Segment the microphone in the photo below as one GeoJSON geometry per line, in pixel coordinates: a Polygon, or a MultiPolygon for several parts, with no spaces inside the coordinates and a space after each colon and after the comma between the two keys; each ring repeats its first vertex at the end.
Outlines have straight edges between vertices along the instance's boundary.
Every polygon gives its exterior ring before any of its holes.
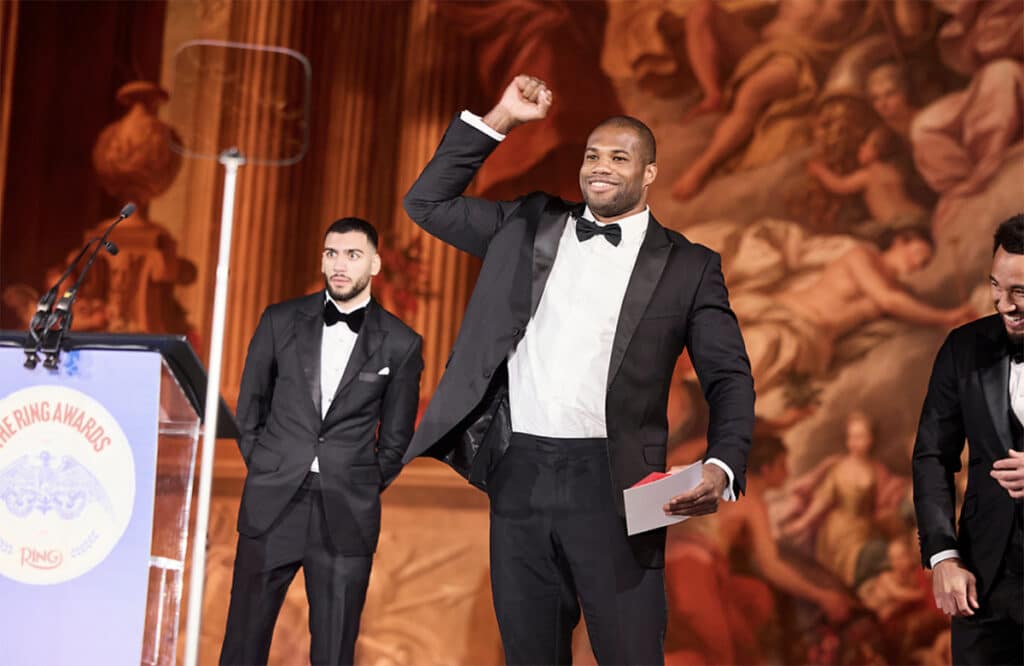
{"type": "Polygon", "coordinates": [[[111,228],[122,220],[130,216],[135,212],[136,208],[136,203],[130,202],[124,206],[120,212],[118,217],[112,224],[107,233],[103,236],[105,237],[109,232],[111,228]]]}
{"type": "Polygon", "coordinates": [[[44,356],[43,366],[50,370],[55,370],[59,365],[60,344],[66,331],[70,330],[73,315],[71,310],[80,288],[99,252],[105,248],[112,256],[119,253],[117,245],[107,239],[117,224],[134,213],[137,206],[129,201],[121,210],[118,216],[107,228],[101,237],[90,239],[82,249],[79,254],[51,290],[41,300],[37,315],[45,314],[45,322],[38,338],[38,345],[30,351],[26,348],[26,367],[34,368],[37,361],[36,351],[41,351],[44,356]],[[52,311],[47,312],[61,284],[93,243],[96,244],[77,280],[62,296],[52,311]],[[44,312],[42,303],[48,296],[49,301],[44,312]]]}

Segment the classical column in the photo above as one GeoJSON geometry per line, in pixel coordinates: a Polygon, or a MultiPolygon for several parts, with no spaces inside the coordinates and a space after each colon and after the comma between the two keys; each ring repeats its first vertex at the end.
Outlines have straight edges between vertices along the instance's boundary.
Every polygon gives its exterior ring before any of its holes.
{"type": "MultiPolygon", "coordinates": [[[[294,294],[298,280],[294,270],[296,224],[302,214],[302,179],[311,176],[304,161],[287,167],[250,162],[239,169],[234,225],[222,386],[225,395],[233,398],[237,393],[247,345],[261,312],[268,304],[294,294]]],[[[290,121],[265,109],[279,100],[285,76],[295,76],[296,71],[285,58],[250,51],[241,60],[241,91],[222,140],[223,145],[234,142],[249,159],[280,159],[292,150],[280,144],[292,130],[290,121]]],[[[307,3],[262,1],[235,3],[236,16],[232,21],[232,40],[245,43],[290,47],[301,51],[312,14],[312,5],[307,3]]]]}
{"type": "MultiPolygon", "coordinates": [[[[302,212],[301,188],[305,162],[290,166],[274,166],[249,162],[238,170],[221,389],[231,403],[237,394],[247,343],[264,306],[294,293],[298,279],[293,268],[295,222],[302,212]]],[[[188,147],[210,153],[236,145],[251,161],[282,155],[287,121],[272,111],[286,77],[296,73],[284,57],[255,52],[226,51],[208,48],[195,51],[216,62],[203,62],[194,77],[177,85],[171,94],[188,98],[184,113],[180,105],[169,121],[178,126],[188,147]],[[196,126],[204,128],[203,136],[192,135],[196,126]]],[[[220,223],[224,168],[212,160],[189,159],[176,192],[170,192],[164,216],[174,210],[183,221],[180,240],[181,253],[197,263],[197,284],[182,295],[204,342],[200,353],[205,356],[208,346],[220,223]]],[[[195,16],[171,18],[202,27],[191,34],[178,29],[179,38],[213,38],[254,45],[289,47],[301,51],[314,22],[312,3],[259,1],[220,3],[205,2],[189,7],[195,16]]]]}
{"type": "Polygon", "coordinates": [[[394,175],[400,157],[401,85],[406,54],[406,37],[409,2],[348,2],[344,3],[322,3],[317,6],[317,31],[311,44],[315,66],[319,63],[321,74],[315,81],[313,118],[314,142],[317,148],[308,158],[311,176],[304,192],[309,202],[303,219],[302,248],[298,261],[308,286],[321,284],[318,258],[322,249],[323,232],[329,221],[347,216],[364,217],[380,230],[383,247],[393,248],[396,240],[392,234],[394,203],[398,196],[394,175]]]}
{"type": "MultiPolygon", "coordinates": [[[[167,7],[164,49],[162,60],[161,85],[170,91],[171,102],[162,108],[161,117],[176,130],[185,146],[191,151],[215,153],[219,144],[218,130],[221,116],[223,49],[192,49],[178,56],[177,51],[185,41],[200,39],[227,41],[232,39],[233,4],[216,0],[202,0],[198,2],[169,3],[167,7]],[[191,56],[201,54],[204,60],[196,65],[191,56]]],[[[179,254],[195,264],[196,278],[190,285],[176,287],[176,294],[187,311],[200,339],[198,353],[205,362],[208,351],[224,170],[214,158],[202,159],[191,156],[185,158],[178,178],[167,191],[150,203],[150,215],[161,222],[177,240],[179,254]]]]}
{"type": "Polygon", "coordinates": [[[398,192],[393,204],[395,224],[393,232],[399,242],[407,243],[419,236],[432,297],[422,300],[416,315],[409,323],[424,336],[425,367],[422,384],[423,397],[428,397],[436,387],[453,344],[479,267],[478,261],[428,235],[411,222],[401,207],[400,200],[431,156],[452,117],[470,99],[475,79],[473,54],[469,44],[444,24],[432,0],[414,0],[410,15],[401,101],[400,148],[394,177],[398,192]]]}

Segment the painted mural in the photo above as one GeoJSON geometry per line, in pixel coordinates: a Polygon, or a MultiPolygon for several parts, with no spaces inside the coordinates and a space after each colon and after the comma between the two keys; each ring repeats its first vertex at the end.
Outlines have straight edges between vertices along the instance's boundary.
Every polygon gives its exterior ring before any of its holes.
{"type": "MultiPolygon", "coordinates": [[[[536,186],[578,199],[574,166],[587,130],[603,117],[624,112],[646,121],[657,135],[659,175],[649,198],[659,221],[718,251],[755,374],[759,426],[750,463],[748,495],[714,516],[670,529],[668,568],[670,615],[666,660],[673,664],[829,663],[833,664],[944,663],[948,660],[948,622],[932,603],[930,581],[921,567],[908,477],[915,427],[934,353],[948,330],[988,312],[987,272],[994,226],[1024,206],[1024,18],[1019,2],[756,0],[609,3],[598,9],[569,2],[501,2],[484,5],[441,5],[446,16],[482,45],[478,66],[485,88],[496,91],[520,70],[541,77],[557,94],[549,119],[517,130],[487,163],[477,183],[491,197],[510,196],[536,186]]],[[[672,403],[673,447],[670,462],[687,463],[703,454],[706,419],[697,378],[685,360],[679,365],[672,403]]]]}

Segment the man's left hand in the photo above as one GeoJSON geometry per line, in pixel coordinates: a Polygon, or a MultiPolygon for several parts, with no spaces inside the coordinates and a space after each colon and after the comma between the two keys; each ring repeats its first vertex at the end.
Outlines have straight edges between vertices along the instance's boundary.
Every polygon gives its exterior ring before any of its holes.
{"type": "Polygon", "coordinates": [[[1007,490],[1010,496],[1015,499],[1024,497],[1024,452],[1009,450],[1009,457],[998,460],[993,464],[993,469],[990,473],[1003,488],[1007,490]]]}
{"type": "Polygon", "coordinates": [[[728,478],[724,470],[716,465],[704,463],[702,467],[702,479],[692,490],[672,498],[663,508],[666,515],[679,516],[696,516],[709,514],[717,511],[718,505],[728,482],[728,478]]]}

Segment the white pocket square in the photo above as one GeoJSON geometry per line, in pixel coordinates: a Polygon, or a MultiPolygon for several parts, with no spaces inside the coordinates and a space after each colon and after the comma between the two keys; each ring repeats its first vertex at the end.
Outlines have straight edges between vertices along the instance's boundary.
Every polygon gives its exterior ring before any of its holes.
{"type": "Polygon", "coordinates": [[[378,371],[377,375],[385,376],[390,374],[390,368],[386,366],[378,371]]]}

